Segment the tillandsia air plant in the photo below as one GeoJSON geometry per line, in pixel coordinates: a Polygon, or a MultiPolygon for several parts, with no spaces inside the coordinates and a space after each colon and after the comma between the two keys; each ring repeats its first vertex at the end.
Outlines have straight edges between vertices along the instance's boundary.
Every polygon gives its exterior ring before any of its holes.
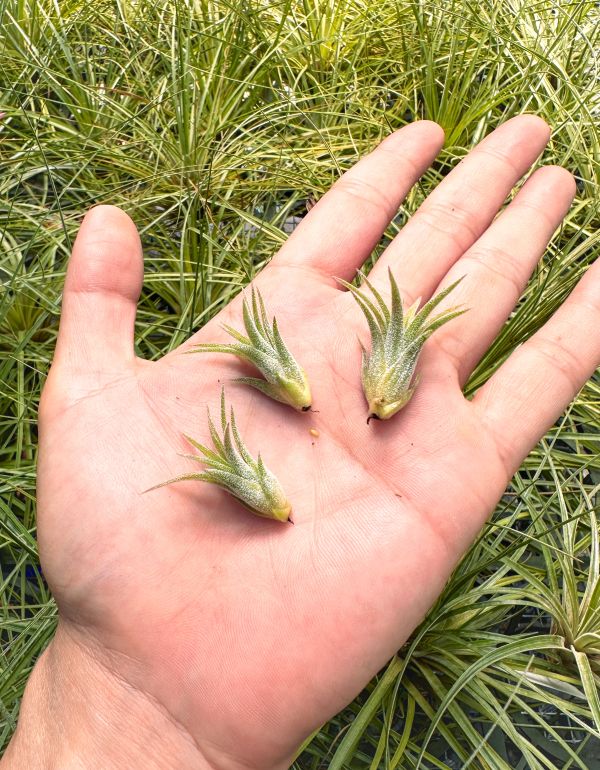
{"type": "Polygon", "coordinates": [[[222,439],[219,435],[208,410],[208,423],[214,451],[185,435],[186,440],[202,454],[184,454],[188,458],[203,463],[207,467],[202,472],[184,474],[154,486],[145,491],[150,491],[182,480],[201,480],[217,485],[236,497],[249,511],[258,516],[292,523],[291,514],[292,508],[278,480],[265,466],[259,453],[257,460],[253,459],[240,436],[232,407],[227,421],[224,390],[221,390],[221,417],[222,439]]]}
{"type": "Polygon", "coordinates": [[[308,411],[311,407],[311,391],[306,374],[291,354],[281,337],[275,318],[269,323],[261,293],[252,287],[251,307],[244,297],[243,304],[243,319],[247,337],[225,323],[221,326],[238,342],[226,344],[206,343],[195,346],[190,352],[218,352],[232,354],[252,363],[263,375],[265,379],[250,377],[237,377],[234,381],[252,386],[273,399],[291,406],[297,410],[308,411]]]}
{"type": "Polygon", "coordinates": [[[431,313],[448,294],[455,288],[462,278],[452,284],[431,299],[419,311],[420,297],[408,309],[403,309],[399,289],[391,271],[388,271],[391,288],[391,307],[387,306],[380,294],[363,274],[359,273],[375,299],[369,297],[362,291],[344,280],[338,279],[353,295],[365,315],[371,334],[371,349],[369,353],[362,344],[362,386],[368,405],[367,424],[371,419],[388,420],[409,402],[417,386],[414,374],[416,365],[424,343],[437,329],[452,319],[467,311],[463,307],[452,307],[431,318],[431,313]]]}

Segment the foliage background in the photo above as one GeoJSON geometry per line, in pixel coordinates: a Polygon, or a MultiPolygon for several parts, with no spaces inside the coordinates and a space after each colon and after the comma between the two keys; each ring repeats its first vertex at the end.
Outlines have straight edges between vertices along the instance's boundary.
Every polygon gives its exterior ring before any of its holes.
{"type": "MultiPolygon", "coordinates": [[[[269,259],[312,203],[346,169],[390,131],[418,118],[436,119],[446,130],[446,145],[438,160],[408,197],[380,245],[395,234],[425,196],[478,140],[507,118],[526,111],[540,114],[554,129],[543,163],[563,164],[578,177],[578,198],[538,267],[517,309],[466,387],[473,394],[509,353],[547,319],[598,253],[598,202],[600,87],[598,64],[600,11],[596,2],[457,0],[137,0],[0,0],[0,663],[0,747],[9,740],[30,668],[52,634],[57,614],[39,567],[35,539],[36,409],[55,341],[66,261],[83,212],[96,202],[119,204],[136,220],[145,247],[146,277],[136,326],[138,354],[154,359],[174,347],[221,308],[269,259]]],[[[440,600],[406,645],[352,705],[308,739],[295,764],[296,770],[312,768],[600,768],[600,551],[597,523],[600,474],[600,382],[596,376],[526,460],[479,539],[454,574],[440,600]]]]}

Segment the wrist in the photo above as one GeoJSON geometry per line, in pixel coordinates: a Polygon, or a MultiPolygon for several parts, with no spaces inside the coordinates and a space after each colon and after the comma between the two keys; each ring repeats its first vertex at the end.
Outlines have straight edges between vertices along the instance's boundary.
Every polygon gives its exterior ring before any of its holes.
{"type": "Polygon", "coordinates": [[[142,766],[148,770],[167,770],[174,768],[189,770],[220,770],[206,760],[188,732],[174,721],[165,710],[148,696],[113,674],[59,624],[56,635],[36,664],[27,684],[21,707],[17,729],[1,763],[2,770],[80,770],[117,770],[142,766]]]}

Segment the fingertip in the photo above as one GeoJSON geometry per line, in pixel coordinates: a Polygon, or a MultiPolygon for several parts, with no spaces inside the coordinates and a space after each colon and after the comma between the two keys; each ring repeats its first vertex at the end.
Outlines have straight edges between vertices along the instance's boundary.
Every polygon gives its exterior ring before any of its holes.
{"type": "Polygon", "coordinates": [[[557,165],[550,164],[541,167],[537,173],[552,174],[552,180],[553,184],[559,186],[564,192],[566,194],[570,195],[571,199],[574,198],[577,192],[577,183],[574,174],[564,167],[557,165]]]}
{"type": "Polygon", "coordinates": [[[551,130],[548,124],[541,118],[532,114],[522,114],[509,119],[499,125],[482,139],[464,161],[465,162],[482,152],[489,155],[496,156],[504,163],[509,159],[521,175],[525,173],[537,156],[541,155],[550,138],[551,130]]]}
{"type": "Polygon", "coordinates": [[[55,360],[67,362],[78,370],[95,369],[113,369],[134,360],[133,336],[136,308],[143,280],[143,263],[141,243],[135,224],[121,208],[109,205],[98,205],[87,211],[80,226],[68,265],[63,296],[61,320],[55,360]]]}
{"type": "Polygon", "coordinates": [[[570,296],[568,301],[578,301],[596,310],[600,310],[600,258],[598,258],[588,266],[583,275],[575,286],[570,296]]]}
{"type": "Polygon", "coordinates": [[[380,146],[391,148],[397,143],[404,144],[409,137],[414,137],[418,141],[421,146],[425,143],[437,148],[437,152],[443,146],[445,139],[445,133],[443,128],[436,122],[424,119],[412,122],[405,125],[391,133],[381,142],[380,146]]]}
{"type": "Polygon", "coordinates": [[[88,209],[83,218],[80,228],[80,233],[83,228],[90,231],[99,230],[106,227],[111,228],[120,225],[122,228],[134,231],[137,237],[137,230],[133,221],[125,211],[117,206],[109,204],[95,204],[88,209]]]}
{"type": "Polygon", "coordinates": [[[534,114],[524,113],[511,118],[501,125],[506,126],[511,126],[518,125],[520,129],[526,128],[530,131],[533,131],[541,135],[545,135],[547,141],[549,140],[552,130],[549,124],[542,118],[538,115],[534,114]]]}
{"type": "Polygon", "coordinates": [[[554,165],[548,165],[537,168],[526,181],[516,200],[517,204],[522,203],[530,207],[538,207],[542,213],[557,219],[555,226],[559,226],[561,220],[569,210],[576,193],[576,183],[572,174],[562,167],[554,165]]]}
{"type": "Polygon", "coordinates": [[[87,211],[79,229],[68,266],[65,291],[82,292],[105,292],[118,295],[137,301],[141,288],[143,276],[143,265],[141,244],[137,228],[129,216],[121,209],[112,205],[97,205],[87,211]]]}

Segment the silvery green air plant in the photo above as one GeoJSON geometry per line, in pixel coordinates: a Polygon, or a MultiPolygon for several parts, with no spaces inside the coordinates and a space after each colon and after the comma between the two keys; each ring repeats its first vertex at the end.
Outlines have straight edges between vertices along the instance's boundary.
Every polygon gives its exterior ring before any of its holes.
{"type": "Polygon", "coordinates": [[[467,311],[463,308],[452,307],[430,318],[431,314],[443,299],[455,288],[462,278],[452,284],[435,296],[419,310],[420,298],[404,311],[397,283],[388,269],[391,291],[391,306],[387,306],[380,294],[364,275],[360,274],[374,299],[367,296],[364,292],[345,281],[339,280],[351,292],[365,315],[371,334],[371,348],[369,353],[362,344],[362,382],[364,394],[368,404],[368,423],[371,419],[388,420],[409,402],[417,385],[414,372],[423,344],[439,328],[452,319],[467,311]]]}
{"type": "Polygon", "coordinates": [[[273,399],[289,405],[298,410],[307,411],[311,406],[311,390],[306,375],[286,346],[281,337],[275,317],[269,324],[263,300],[259,291],[253,288],[251,296],[251,307],[244,297],[243,304],[243,319],[247,337],[226,324],[221,325],[237,342],[226,344],[205,343],[196,346],[189,352],[218,352],[232,354],[252,363],[262,374],[265,378],[245,377],[236,378],[234,381],[252,386],[273,399]]]}
{"type": "Polygon", "coordinates": [[[239,435],[233,410],[229,411],[231,420],[227,421],[224,390],[221,392],[221,420],[222,438],[218,433],[208,411],[208,425],[214,449],[210,449],[186,435],[187,441],[200,452],[200,455],[188,454],[184,456],[204,464],[205,468],[202,472],[184,474],[152,487],[154,489],[183,480],[196,480],[205,481],[219,486],[234,496],[250,511],[257,516],[283,521],[290,521],[291,507],[278,480],[265,466],[259,453],[257,460],[253,459],[239,435]]]}

